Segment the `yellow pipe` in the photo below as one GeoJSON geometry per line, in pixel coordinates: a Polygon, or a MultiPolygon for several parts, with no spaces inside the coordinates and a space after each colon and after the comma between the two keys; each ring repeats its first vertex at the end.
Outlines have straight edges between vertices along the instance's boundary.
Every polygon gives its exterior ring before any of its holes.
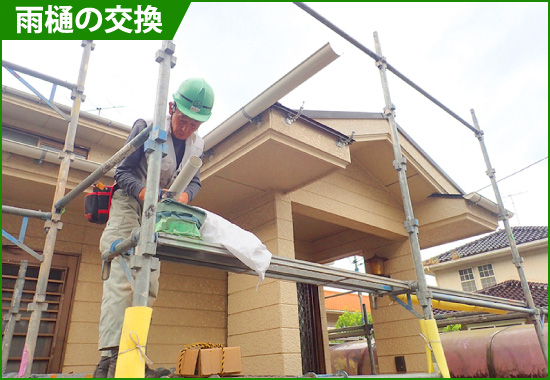
{"type": "MultiPolygon", "coordinates": [[[[480,312],[498,314],[507,314],[509,311],[485,307],[456,303],[445,301],[441,301],[432,299],[432,303],[433,307],[438,309],[460,311],[476,312],[480,312]]],[[[401,300],[406,303],[407,301],[407,295],[401,294],[396,296],[401,300]]],[[[415,295],[411,295],[411,301],[413,304],[418,305],[418,300],[415,295]]]]}
{"type": "Polygon", "coordinates": [[[143,306],[131,307],[126,309],[124,319],[119,348],[119,353],[115,373],[115,378],[145,378],[145,364],[148,359],[145,354],[145,350],[152,313],[152,308],[143,306]]]}
{"type": "MultiPolygon", "coordinates": [[[[427,356],[428,370],[429,373],[433,373],[434,371],[433,361],[431,351],[426,343],[425,347],[426,355],[427,356]]],[[[424,319],[420,319],[419,321],[420,323],[422,335],[427,338],[428,336],[427,328],[425,324],[426,321],[424,319]]]]}
{"type": "MultiPolygon", "coordinates": [[[[435,319],[431,319],[427,320],[421,320],[421,329],[424,324],[424,328],[427,333],[427,339],[431,347],[440,372],[444,378],[450,378],[450,375],[446,360],[438,331],[437,324],[435,319]]],[[[432,359],[427,363],[429,364],[432,359]]],[[[433,366],[432,369],[433,372],[433,366]]]]}

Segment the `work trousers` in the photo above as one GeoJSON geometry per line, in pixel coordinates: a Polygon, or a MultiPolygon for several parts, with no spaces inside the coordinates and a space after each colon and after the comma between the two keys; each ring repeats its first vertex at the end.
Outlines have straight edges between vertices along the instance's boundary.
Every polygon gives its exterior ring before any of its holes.
{"type": "MultiPolygon", "coordinates": [[[[111,263],[111,269],[109,278],[103,282],[103,291],[99,329],[99,350],[107,350],[112,347],[118,347],[120,340],[125,310],[128,307],[132,306],[133,292],[121,264],[121,260],[125,261],[127,269],[131,267],[129,254],[124,254],[116,257],[111,263]]],[[[123,240],[129,237],[133,229],[141,225],[141,206],[135,198],[122,189],[117,189],[112,198],[109,219],[100,240],[100,253],[110,249],[113,242],[119,239],[123,240]]],[[[151,272],[148,301],[148,306],[152,307],[158,293],[160,269],[151,272]]]]}

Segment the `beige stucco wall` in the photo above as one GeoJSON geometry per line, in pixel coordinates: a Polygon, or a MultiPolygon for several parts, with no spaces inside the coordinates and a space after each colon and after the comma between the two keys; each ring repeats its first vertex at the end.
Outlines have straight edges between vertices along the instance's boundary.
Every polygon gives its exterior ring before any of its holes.
{"type": "MultiPolygon", "coordinates": [[[[295,376],[302,373],[296,287],[294,282],[266,279],[258,286],[258,278],[254,276],[229,274],[228,287],[228,346],[241,346],[243,370],[244,375],[295,376]]],[[[237,207],[228,215],[228,219],[239,226],[256,234],[273,254],[294,258],[291,209],[290,203],[287,197],[274,192],[270,192],[237,207]]]]}
{"type": "MultiPolygon", "coordinates": [[[[420,336],[420,326],[417,317],[398,304],[387,297],[378,298],[378,304],[376,310],[371,299],[371,306],[378,359],[380,373],[396,373],[395,356],[404,356],[407,372],[427,372],[427,366],[424,343],[420,336]]],[[[417,279],[412,258],[412,254],[409,241],[405,240],[385,247],[379,250],[377,254],[388,259],[384,264],[386,274],[393,278],[403,280],[412,280],[417,279]]],[[[420,306],[414,306],[417,312],[422,313],[420,306]]]]}
{"type": "MultiPolygon", "coordinates": [[[[402,206],[368,171],[352,163],[346,170],[339,171],[290,194],[294,209],[299,213],[309,210],[317,210],[311,214],[332,222],[369,233],[368,237],[357,240],[350,239],[352,232],[346,232],[308,244],[300,241],[298,252],[312,261],[324,261],[331,255],[341,253],[356,254],[360,251],[368,259],[374,254],[390,259],[385,264],[387,273],[393,278],[405,280],[412,280],[416,278],[410,245],[403,227],[403,215],[402,206]]],[[[423,341],[420,337],[420,326],[416,317],[397,304],[393,303],[386,297],[378,300],[378,309],[372,311],[380,369],[381,373],[396,373],[394,357],[404,354],[408,372],[426,372],[427,368],[423,341]]]]}
{"type": "Polygon", "coordinates": [[[309,209],[311,217],[323,218],[327,221],[364,232],[388,238],[397,238],[401,236],[406,236],[402,223],[402,207],[394,197],[366,170],[352,163],[344,170],[340,170],[289,194],[298,213],[309,213],[305,209],[309,209]]]}
{"type": "MultiPolygon", "coordinates": [[[[431,269],[436,276],[438,286],[451,289],[462,290],[461,282],[458,271],[462,269],[471,268],[474,274],[477,289],[482,289],[478,268],[479,265],[492,264],[494,270],[496,282],[500,283],[507,280],[519,280],[519,276],[516,268],[510,259],[512,259],[510,250],[503,250],[506,251],[498,255],[482,254],[474,256],[470,259],[459,259],[439,269],[431,269]]],[[[547,241],[534,247],[532,244],[518,245],[518,249],[520,256],[524,259],[523,266],[526,277],[528,281],[548,283],[548,246],[547,241]],[[533,248],[525,249],[529,245],[533,248]]]]}

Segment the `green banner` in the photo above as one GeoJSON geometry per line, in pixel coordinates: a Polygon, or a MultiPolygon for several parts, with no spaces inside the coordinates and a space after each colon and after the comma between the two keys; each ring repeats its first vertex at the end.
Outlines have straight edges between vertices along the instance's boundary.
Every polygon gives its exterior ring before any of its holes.
{"type": "Polygon", "coordinates": [[[52,0],[18,0],[14,2],[4,0],[0,6],[2,17],[2,23],[1,27],[3,40],[66,40],[70,39],[89,40],[172,40],[191,2],[158,0],[98,0],[86,1],[52,0]]]}

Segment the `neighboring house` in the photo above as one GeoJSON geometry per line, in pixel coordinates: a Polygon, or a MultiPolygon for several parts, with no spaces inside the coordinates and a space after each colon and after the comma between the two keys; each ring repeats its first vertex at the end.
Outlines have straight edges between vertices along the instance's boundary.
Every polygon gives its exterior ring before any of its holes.
{"type": "MultiPolygon", "coordinates": [[[[461,330],[470,330],[475,329],[507,326],[530,323],[525,314],[514,312],[509,312],[506,314],[485,314],[444,310],[434,308],[434,316],[438,323],[440,329],[448,325],[455,324],[461,324],[461,330]]],[[[508,280],[501,283],[476,291],[476,293],[515,300],[526,301],[520,280],[508,280]]],[[[548,307],[548,283],[528,282],[530,290],[535,306],[546,308],[548,307]]]]}
{"type": "MultiPolygon", "coordinates": [[[[511,299],[525,301],[517,269],[512,262],[511,250],[505,230],[500,230],[481,238],[453,249],[424,261],[425,272],[435,276],[439,287],[473,292],[511,299]]],[[[543,307],[548,307],[548,226],[543,226],[511,227],[518,249],[518,251],[523,260],[523,267],[536,306],[543,307]]],[[[517,313],[500,314],[485,314],[453,311],[434,309],[434,314],[440,328],[450,324],[461,324],[463,329],[471,329],[528,323],[525,315],[517,313]]]]}
{"type": "MultiPolygon", "coordinates": [[[[516,267],[512,262],[511,251],[505,230],[500,230],[493,233],[424,261],[425,273],[435,275],[438,287],[468,291],[474,291],[487,288],[505,281],[519,279],[516,267]]],[[[548,226],[520,226],[512,228],[518,251],[523,260],[523,268],[528,281],[548,284],[548,226]]]]}
{"type": "MultiPolygon", "coordinates": [[[[385,258],[385,275],[399,280],[412,280],[416,277],[408,235],[403,226],[405,218],[397,174],[395,170],[389,123],[381,113],[306,111],[290,125],[285,121],[296,112],[276,103],[263,111],[258,119],[241,125],[229,136],[209,147],[201,169],[202,189],[193,203],[216,213],[258,236],[273,254],[322,264],[353,255],[361,255],[368,259],[375,255],[385,258]],[[345,143],[354,131],[352,146],[345,143]]],[[[163,261],[159,295],[154,307],[147,347],[148,355],[157,366],[174,367],[182,345],[203,341],[242,347],[243,375],[297,376],[308,370],[323,374],[330,371],[325,303],[322,288],[283,280],[267,279],[257,286],[257,277],[163,261]],[[305,351],[312,346],[318,347],[312,354],[305,351]]],[[[91,372],[98,361],[97,334],[102,288],[100,254],[97,247],[103,226],[87,223],[83,215],[83,194],[68,205],[62,217],[63,229],[58,232],[47,297],[49,308],[44,312],[33,369],[34,373],[91,372]]],[[[58,150],[62,147],[67,128],[67,122],[35,96],[3,86],[2,97],[2,204],[34,210],[50,211],[59,170],[58,150]]],[[[420,222],[420,248],[427,248],[492,231],[498,227],[498,216],[489,209],[464,199],[464,193],[401,128],[399,136],[407,167],[408,183],[416,217],[420,222]]],[[[417,318],[385,297],[378,300],[373,317],[381,373],[396,373],[395,356],[404,357],[408,371],[426,372],[425,348],[417,318]]],[[[92,171],[122,147],[130,127],[82,112],[79,119],[74,160],[68,177],[67,190],[72,189],[92,171]]],[[[2,239],[3,313],[7,311],[19,262],[29,259],[30,267],[21,309],[23,316],[17,328],[7,371],[17,371],[29,313],[24,311],[32,298],[39,264],[11,242],[2,239]]],[[[25,244],[40,253],[44,246],[44,222],[33,218],[28,225],[25,244]]],[[[3,214],[2,228],[14,236],[18,236],[22,217],[3,214]]],[[[100,181],[112,184],[112,171],[100,181]]],[[[68,107],[57,104],[63,111],[70,112],[68,107]]]]}
{"type": "MultiPolygon", "coordinates": [[[[325,303],[325,307],[327,319],[327,328],[334,328],[338,319],[345,311],[356,312],[361,312],[361,305],[358,293],[350,293],[344,294],[336,291],[324,290],[325,303]]],[[[361,294],[362,302],[366,307],[368,313],[371,313],[369,296],[365,294],[361,294]]]]}

